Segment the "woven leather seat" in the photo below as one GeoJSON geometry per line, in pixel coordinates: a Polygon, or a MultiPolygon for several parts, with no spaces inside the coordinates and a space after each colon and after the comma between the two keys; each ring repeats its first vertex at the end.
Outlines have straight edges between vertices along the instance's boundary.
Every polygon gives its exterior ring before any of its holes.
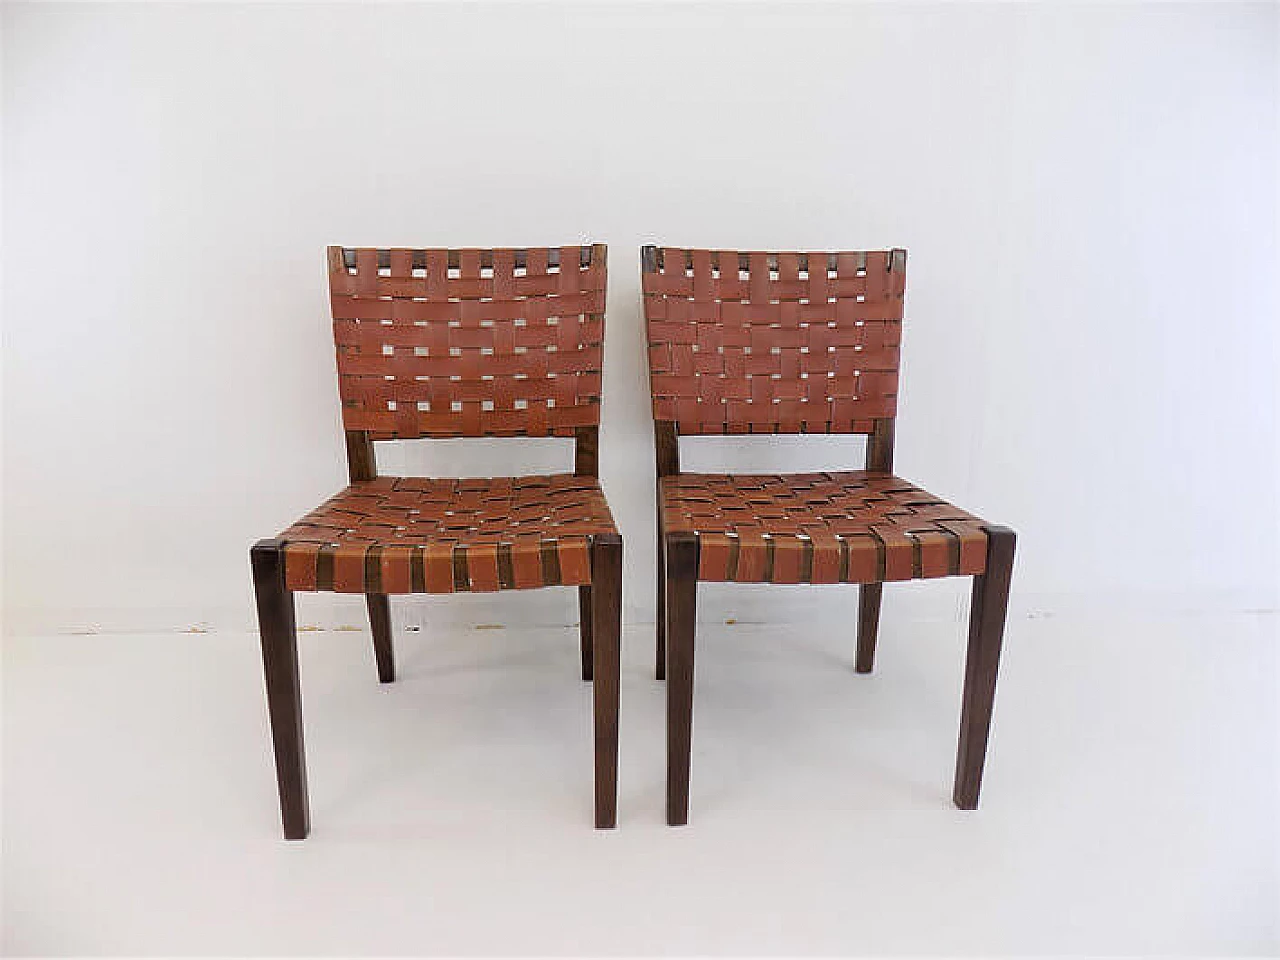
{"type": "Polygon", "coordinates": [[[906,251],[800,252],[719,251],[648,246],[641,251],[658,484],[657,676],[668,681],[668,823],[684,824],[688,817],[697,582],[859,583],[856,670],[866,674],[873,666],[884,582],[961,575],[974,576],[969,649],[953,800],[968,810],[978,802],[1014,549],[1014,531],[988,524],[892,474],[905,288],[906,251]],[[866,434],[864,471],[766,475],[688,474],[680,471],[678,436],[783,433],[866,434]]]}
{"type": "Polygon", "coordinates": [[[491,479],[442,479],[387,476],[351,485],[281,533],[288,589],[383,594],[473,592],[591,583],[590,542],[593,536],[617,533],[604,495],[595,478],[563,474],[491,479]]]}
{"type": "Polygon", "coordinates": [[[593,682],[596,826],[612,827],[616,820],[622,544],[597,478],[607,264],[604,245],[509,249],[329,248],[327,256],[334,343],[350,485],[275,537],[256,544],[251,551],[284,834],[298,840],[309,833],[293,592],[365,593],[379,681],[395,679],[390,596],[399,594],[473,592],[560,586],[577,588],[582,679],[593,682]],[[457,437],[561,437],[573,439],[573,474],[462,479],[378,476],[374,441],[457,437]]]}
{"type": "Polygon", "coordinates": [[[695,534],[699,545],[699,581],[795,583],[874,583],[984,572],[987,538],[980,520],[892,474],[864,471],[774,475],[681,474],[660,478],[663,525],[668,532],[695,534]]]}

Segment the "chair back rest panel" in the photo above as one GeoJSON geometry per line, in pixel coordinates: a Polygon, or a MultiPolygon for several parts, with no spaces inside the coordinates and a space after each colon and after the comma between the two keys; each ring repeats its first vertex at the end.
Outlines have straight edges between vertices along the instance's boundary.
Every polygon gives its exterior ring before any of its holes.
{"type": "Polygon", "coordinates": [[[345,430],[366,433],[369,440],[497,436],[572,436],[599,423],[607,264],[604,245],[579,247],[480,250],[328,248],[329,276],[340,395],[345,430]]]}
{"type": "Polygon", "coordinates": [[[906,251],[778,253],[645,248],[642,275],[654,420],[674,423],[678,434],[766,433],[874,433],[878,422],[896,417],[906,251]]]}

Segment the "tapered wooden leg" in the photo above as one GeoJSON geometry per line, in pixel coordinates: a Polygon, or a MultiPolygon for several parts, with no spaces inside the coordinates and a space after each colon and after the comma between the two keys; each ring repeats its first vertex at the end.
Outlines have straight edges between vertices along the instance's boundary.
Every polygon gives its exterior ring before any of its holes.
{"type": "Polygon", "coordinates": [[[972,810],[978,805],[1004,629],[1016,538],[1012,529],[994,526],[986,528],[988,539],[987,567],[985,573],[974,578],[955,782],[953,800],[958,808],[972,810]]]}
{"type": "Polygon", "coordinates": [[[285,589],[282,544],[273,539],[258,542],[250,551],[257,604],[266,687],[284,834],[287,839],[304,839],[310,831],[302,721],[298,655],[292,593],[285,589]]]}
{"type": "Polygon", "coordinates": [[[591,681],[593,677],[593,617],[592,588],[589,584],[578,587],[579,601],[579,617],[582,681],[591,681]]]}
{"type": "Polygon", "coordinates": [[[656,654],[655,675],[657,680],[662,681],[666,679],[666,578],[664,536],[660,518],[659,520],[656,551],[657,561],[656,618],[656,654]]]}
{"type": "Polygon", "coordinates": [[[622,598],[622,539],[616,534],[595,536],[591,550],[592,586],[589,596],[591,600],[594,724],[595,758],[595,824],[597,828],[610,828],[616,825],[619,699],[620,693],[620,637],[622,598]]]}
{"type": "Polygon", "coordinates": [[[859,613],[857,647],[855,667],[857,673],[869,673],[873,670],[875,656],[883,587],[882,583],[866,583],[859,587],[859,613]]]}
{"type": "Polygon", "coordinates": [[[667,753],[667,822],[673,826],[687,824],[689,797],[698,557],[698,542],[693,534],[673,534],[667,538],[665,546],[666,586],[667,695],[668,748],[667,753]]]}
{"type": "Polygon", "coordinates": [[[373,640],[374,651],[379,681],[383,683],[393,682],[395,678],[395,667],[389,599],[387,594],[367,594],[366,599],[373,640]]]}

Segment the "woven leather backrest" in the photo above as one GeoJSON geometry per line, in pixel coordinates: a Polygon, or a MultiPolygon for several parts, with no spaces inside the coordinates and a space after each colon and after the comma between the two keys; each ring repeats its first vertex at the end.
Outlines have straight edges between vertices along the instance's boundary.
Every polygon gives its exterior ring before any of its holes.
{"type": "Polygon", "coordinates": [[[527,436],[574,436],[575,428],[599,424],[606,276],[605,245],[578,247],[483,250],[328,248],[328,261],[340,393],[345,430],[367,431],[374,440],[428,437],[527,436]]]}
{"type": "Polygon", "coordinates": [[[680,434],[757,433],[871,433],[876,419],[895,418],[905,280],[906,250],[829,253],[777,253],[645,248],[642,274],[654,420],[674,422],[680,434]]]}

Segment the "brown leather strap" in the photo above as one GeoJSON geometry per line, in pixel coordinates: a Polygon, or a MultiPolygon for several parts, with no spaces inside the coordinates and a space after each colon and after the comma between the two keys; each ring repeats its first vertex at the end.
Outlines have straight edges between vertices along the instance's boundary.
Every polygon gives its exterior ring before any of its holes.
{"type": "Polygon", "coordinates": [[[333,321],[344,425],[348,431],[368,431],[372,439],[465,436],[573,436],[576,428],[599,424],[606,273],[604,245],[553,249],[425,250],[330,247],[328,252],[333,321]]]}
{"type": "Polygon", "coordinates": [[[870,433],[876,420],[896,416],[906,254],[905,250],[833,253],[753,253],[666,248],[646,255],[642,278],[648,334],[654,420],[675,422],[680,433],[813,432],[870,433]]]}

